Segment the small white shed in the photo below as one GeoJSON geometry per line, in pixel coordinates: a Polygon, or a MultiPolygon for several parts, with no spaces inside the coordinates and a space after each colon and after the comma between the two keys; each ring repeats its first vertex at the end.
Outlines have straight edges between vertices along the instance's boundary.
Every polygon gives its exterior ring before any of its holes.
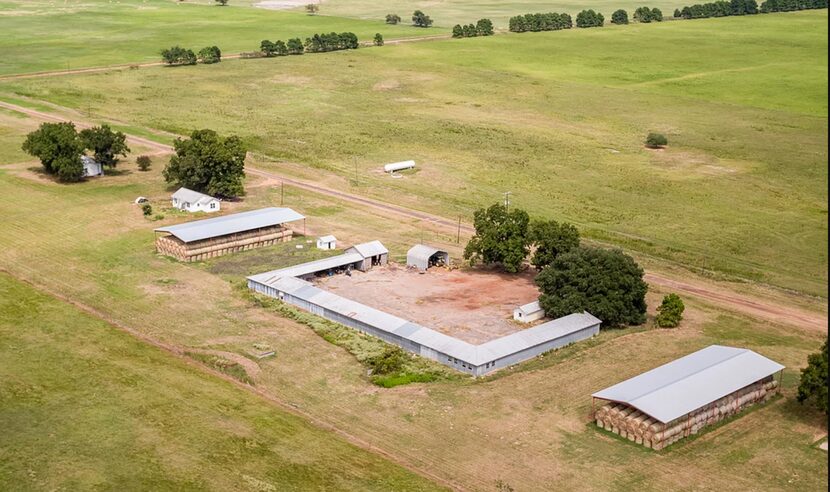
{"type": "Polygon", "coordinates": [[[525,323],[529,323],[543,318],[545,314],[538,301],[535,301],[515,308],[513,315],[514,320],[525,323]]]}
{"type": "Polygon", "coordinates": [[[83,176],[86,177],[103,176],[103,168],[102,164],[96,161],[91,157],[84,155],[80,157],[83,167],[83,176]]]}
{"type": "Polygon", "coordinates": [[[202,193],[182,187],[172,195],[172,206],[178,209],[190,212],[205,212],[209,213],[221,210],[221,203],[218,199],[202,193]]]}
{"type": "Polygon", "coordinates": [[[332,235],[328,235],[317,238],[317,249],[326,250],[332,250],[336,249],[336,237],[332,235]]]}

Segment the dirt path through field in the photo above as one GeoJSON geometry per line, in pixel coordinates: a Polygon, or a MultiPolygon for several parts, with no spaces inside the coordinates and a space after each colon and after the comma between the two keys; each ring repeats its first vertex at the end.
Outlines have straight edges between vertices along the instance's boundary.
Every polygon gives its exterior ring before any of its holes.
{"type": "MultiPolygon", "coordinates": [[[[828,319],[826,314],[812,312],[805,309],[731,291],[723,287],[694,280],[670,278],[662,274],[648,272],[645,278],[650,284],[674,291],[680,294],[695,297],[722,307],[751,316],[798,327],[810,331],[826,332],[828,328],[828,319]]],[[[347,202],[377,210],[387,217],[392,214],[405,218],[416,219],[441,229],[455,233],[459,226],[458,222],[432,214],[329,188],[316,183],[284,176],[248,166],[245,172],[264,178],[269,182],[286,184],[307,191],[339,199],[347,202]]],[[[40,111],[1,101],[0,107],[21,113],[43,121],[68,121],[65,117],[40,111]]],[[[171,146],[133,135],[128,135],[128,140],[154,149],[160,152],[172,152],[171,146]]],[[[471,234],[475,231],[471,225],[462,223],[459,228],[466,233],[471,234]]],[[[76,125],[82,128],[92,126],[75,118],[76,125]]]]}

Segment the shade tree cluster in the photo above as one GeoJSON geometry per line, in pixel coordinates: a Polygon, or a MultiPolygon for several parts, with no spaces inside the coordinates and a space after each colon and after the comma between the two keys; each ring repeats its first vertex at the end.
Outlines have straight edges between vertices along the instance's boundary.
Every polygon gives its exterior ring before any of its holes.
{"type": "Polygon", "coordinates": [[[203,48],[196,55],[192,50],[183,48],[177,45],[168,49],[162,50],[161,54],[163,62],[170,66],[193,65],[198,63],[209,64],[217,63],[221,61],[221,50],[216,46],[211,46],[203,48]]]}
{"type": "Polygon", "coordinates": [[[126,144],[126,135],[122,132],[113,130],[106,124],[77,131],[73,122],[63,122],[59,123],[42,123],[37,130],[28,134],[22,145],[23,150],[33,156],[39,158],[46,173],[55,176],[62,182],[78,182],[85,176],[81,157],[87,151],[92,152],[95,160],[104,166],[114,168],[119,160],[119,156],[124,157],[131,151],[126,144]]]}
{"type": "Polygon", "coordinates": [[[633,15],[634,20],[641,23],[662,22],[663,20],[663,16],[662,11],[658,8],[651,8],[644,6],[636,9],[633,15]]]}
{"type": "Polygon", "coordinates": [[[493,22],[489,19],[484,18],[477,21],[477,24],[459,25],[455,25],[452,30],[452,37],[455,38],[469,37],[488,36],[492,36],[494,32],[493,22]]]}
{"type": "Polygon", "coordinates": [[[572,28],[573,24],[571,16],[566,13],[532,13],[510,17],[508,25],[509,31],[514,32],[535,32],[568,29],[572,28]]]}
{"type": "Polygon", "coordinates": [[[581,28],[602,27],[604,24],[604,17],[601,13],[595,12],[592,8],[587,10],[584,10],[578,13],[576,17],[576,27],[581,28]]]}
{"type": "Polygon", "coordinates": [[[539,303],[550,317],[560,317],[577,312],[588,311],[602,319],[606,327],[643,323],[646,318],[645,295],[648,287],[643,278],[643,271],[632,258],[621,251],[582,246],[578,229],[571,224],[548,220],[531,220],[526,211],[516,208],[510,209],[501,203],[477,210],[474,215],[475,234],[465,247],[464,258],[474,265],[478,263],[499,266],[508,272],[518,272],[532,250],[530,262],[538,271],[535,281],[540,289],[539,303]]]}
{"type": "Polygon", "coordinates": [[[295,55],[302,54],[306,52],[313,53],[326,52],[350,49],[356,49],[360,46],[357,36],[351,32],[336,33],[331,31],[331,33],[317,34],[307,38],[304,43],[300,38],[293,38],[285,42],[278,40],[274,42],[267,40],[261,41],[260,50],[263,56],[268,57],[295,55]]]}
{"type": "Polygon", "coordinates": [[[212,129],[195,130],[188,139],[177,138],[174,142],[174,154],[163,171],[164,180],[171,185],[184,187],[219,197],[236,197],[243,194],[244,164],[247,150],[240,138],[235,136],[221,137],[212,129]]]}
{"type": "Polygon", "coordinates": [[[302,40],[298,38],[291,38],[287,43],[280,40],[273,42],[269,40],[265,40],[261,41],[260,48],[261,53],[266,57],[282,56],[303,54],[305,50],[302,40]]]}

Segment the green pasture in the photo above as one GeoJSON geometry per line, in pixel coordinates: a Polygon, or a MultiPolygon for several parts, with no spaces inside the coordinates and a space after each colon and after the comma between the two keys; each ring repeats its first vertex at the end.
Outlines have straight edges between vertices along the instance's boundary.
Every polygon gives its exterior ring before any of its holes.
{"type": "Polygon", "coordinates": [[[269,404],[259,398],[199,370],[13,278],[3,273],[0,277],[0,400],[3,437],[0,441],[0,488],[7,490],[259,490],[440,490],[437,486],[269,404]]]}
{"type": "MultiPolygon", "coordinates": [[[[216,45],[226,54],[258,50],[262,39],[276,40],[297,37],[304,38],[316,33],[352,31],[363,41],[371,41],[375,33],[380,32],[386,39],[424,35],[424,31],[408,26],[389,26],[381,20],[368,21],[327,16],[310,16],[305,13],[233,7],[220,7],[206,3],[177,2],[170,0],[121,0],[117,2],[102,0],[0,0],[0,50],[5,54],[0,61],[0,75],[68,69],[115,64],[155,62],[160,60],[159,51],[177,44],[197,51],[206,46],[216,45]]],[[[446,31],[437,28],[428,30],[432,35],[446,31]]]]}
{"type": "MultiPolygon", "coordinates": [[[[320,14],[353,17],[364,19],[383,19],[387,13],[397,13],[407,23],[414,9],[420,9],[432,18],[435,26],[451,26],[457,23],[469,23],[481,18],[491,18],[497,27],[506,29],[510,17],[519,14],[543,12],[566,12],[574,16],[583,9],[592,9],[603,14],[609,23],[613,11],[621,8],[629,11],[629,18],[637,7],[646,6],[660,8],[666,17],[671,17],[674,9],[691,4],[682,0],[665,0],[647,1],[625,0],[556,0],[552,1],[536,0],[453,0],[449,1],[419,0],[388,0],[381,2],[370,0],[323,0],[320,6],[320,14]]],[[[241,4],[255,5],[260,0],[242,0],[241,4]]]]}
{"type": "Polygon", "coordinates": [[[47,79],[8,81],[0,84],[0,97],[41,99],[89,112],[93,117],[184,134],[202,126],[244,137],[254,151],[293,165],[270,162],[268,167],[368,195],[470,221],[473,210],[512,192],[513,202],[535,214],[578,223],[586,236],[719,275],[770,284],[821,296],[827,293],[827,11],[769,15],[428,42],[299,57],[229,61],[216,66],[141,69],[47,79]],[[415,158],[420,171],[396,180],[377,172],[383,163],[415,158]],[[649,131],[665,132],[671,142],[665,151],[644,150],[642,142],[649,131]]]}

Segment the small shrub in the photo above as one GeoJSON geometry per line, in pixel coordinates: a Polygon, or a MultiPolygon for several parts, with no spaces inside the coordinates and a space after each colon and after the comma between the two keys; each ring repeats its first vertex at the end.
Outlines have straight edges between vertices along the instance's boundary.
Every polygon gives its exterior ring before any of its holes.
{"type": "Polygon", "coordinates": [[[395,25],[401,22],[401,18],[399,15],[395,14],[387,14],[385,18],[385,22],[388,24],[395,25]]]}
{"type": "Polygon", "coordinates": [[[145,203],[141,205],[142,211],[142,212],[145,217],[147,217],[151,216],[153,212],[152,207],[149,203],[145,203]]]}
{"type": "Polygon", "coordinates": [[[661,304],[657,309],[658,313],[656,320],[657,325],[662,328],[672,328],[677,327],[682,319],[682,315],[685,309],[682,299],[676,293],[672,293],[665,296],[661,304]]]}
{"type": "Polygon", "coordinates": [[[308,15],[315,15],[319,10],[319,6],[316,4],[310,3],[305,6],[305,10],[310,14],[308,15]]]}
{"type": "Polygon", "coordinates": [[[382,375],[386,375],[400,372],[403,368],[407,355],[403,350],[395,346],[388,346],[381,353],[366,360],[367,364],[372,370],[372,374],[382,375]]]}
{"type": "Polygon", "coordinates": [[[153,220],[158,221],[162,220],[165,218],[163,214],[156,214],[153,218],[153,220]]]}
{"type": "Polygon", "coordinates": [[[645,145],[650,148],[661,148],[667,145],[668,141],[666,136],[660,133],[652,133],[654,132],[648,134],[647,139],[646,137],[645,145]]]}
{"type": "Polygon", "coordinates": [[[384,45],[384,41],[383,37],[381,33],[376,33],[374,37],[374,41],[373,42],[375,46],[382,46],[384,45]]]}
{"type": "Polygon", "coordinates": [[[151,158],[146,155],[140,155],[136,160],[137,165],[140,171],[148,171],[151,166],[151,158]]]}

